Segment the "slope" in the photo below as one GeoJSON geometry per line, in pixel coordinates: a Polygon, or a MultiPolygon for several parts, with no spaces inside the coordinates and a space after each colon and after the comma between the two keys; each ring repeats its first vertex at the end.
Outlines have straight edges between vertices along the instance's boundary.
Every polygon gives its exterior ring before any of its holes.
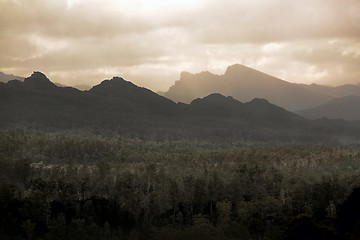
{"type": "Polygon", "coordinates": [[[359,120],[360,120],[360,96],[352,95],[350,96],[342,97],[328,102],[317,107],[296,112],[298,114],[309,119],[316,119],[325,117],[331,119],[359,120]]]}

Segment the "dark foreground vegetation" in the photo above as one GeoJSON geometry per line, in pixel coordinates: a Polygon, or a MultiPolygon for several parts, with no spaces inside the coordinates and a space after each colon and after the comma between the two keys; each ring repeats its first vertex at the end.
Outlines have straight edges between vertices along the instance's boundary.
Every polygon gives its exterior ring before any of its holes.
{"type": "Polygon", "coordinates": [[[289,144],[249,144],[238,142],[224,144],[201,141],[167,140],[156,141],[122,136],[102,137],[98,135],[30,132],[19,130],[0,130],[0,239],[209,239],[360,239],[360,145],[323,144],[319,145],[289,144]]]}

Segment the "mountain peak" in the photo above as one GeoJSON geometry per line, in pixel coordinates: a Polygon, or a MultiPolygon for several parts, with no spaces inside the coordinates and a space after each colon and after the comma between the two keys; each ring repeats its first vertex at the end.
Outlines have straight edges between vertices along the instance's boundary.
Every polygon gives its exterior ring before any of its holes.
{"type": "Polygon", "coordinates": [[[268,104],[271,103],[267,100],[263,98],[255,98],[248,103],[266,104],[268,104]]]}
{"type": "Polygon", "coordinates": [[[240,64],[233,64],[235,65],[228,66],[226,70],[224,75],[230,75],[237,74],[241,73],[245,71],[257,71],[253,69],[240,64]]]}
{"type": "Polygon", "coordinates": [[[180,75],[180,80],[189,80],[206,79],[212,78],[217,75],[215,75],[212,73],[208,71],[204,71],[194,74],[189,72],[183,71],[180,75]]]}
{"type": "Polygon", "coordinates": [[[181,72],[180,77],[180,79],[186,79],[191,78],[195,75],[191,73],[186,71],[182,71],[184,72],[181,72]]]}
{"type": "Polygon", "coordinates": [[[118,86],[135,86],[132,82],[128,81],[123,78],[118,76],[114,76],[113,78],[109,80],[105,80],[100,83],[100,85],[104,85],[113,86],[117,85],[118,86]]]}
{"type": "Polygon", "coordinates": [[[108,79],[104,80],[99,84],[92,87],[89,91],[94,92],[98,92],[96,93],[102,92],[107,93],[111,92],[116,93],[120,90],[130,89],[137,88],[137,86],[131,82],[126,80],[125,79],[121,77],[116,76],[111,79],[108,79]]]}
{"type": "Polygon", "coordinates": [[[39,71],[34,71],[30,77],[34,78],[38,78],[47,79],[47,76],[43,73],[39,71]]]}
{"type": "Polygon", "coordinates": [[[24,79],[24,83],[27,84],[29,84],[41,86],[57,86],[49,80],[46,75],[41,72],[35,70],[31,76],[24,79]]]}
{"type": "Polygon", "coordinates": [[[213,93],[209,95],[202,98],[198,98],[192,101],[191,104],[205,103],[216,104],[222,104],[235,103],[237,104],[242,103],[230,96],[227,97],[219,93],[213,93]]]}

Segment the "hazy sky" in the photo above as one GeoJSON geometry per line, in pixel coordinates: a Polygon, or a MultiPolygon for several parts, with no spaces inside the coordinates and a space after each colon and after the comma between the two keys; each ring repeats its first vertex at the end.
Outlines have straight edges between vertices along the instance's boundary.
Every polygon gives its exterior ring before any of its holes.
{"type": "Polygon", "coordinates": [[[360,0],[302,0],[298,1],[282,0],[65,0],[0,0],[0,71],[24,76],[28,76],[35,70],[40,70],[54,81],[68,85],[85,84],[93,85],[113,76],[122,76],[135,83],[156,90],[165,90],[179,78],[181,71],[198,72],[206,70],[222,75],[228,65],[239,63],[252,67],[288,81],[337,85],[344,83],[360,83],[360,0]]]}

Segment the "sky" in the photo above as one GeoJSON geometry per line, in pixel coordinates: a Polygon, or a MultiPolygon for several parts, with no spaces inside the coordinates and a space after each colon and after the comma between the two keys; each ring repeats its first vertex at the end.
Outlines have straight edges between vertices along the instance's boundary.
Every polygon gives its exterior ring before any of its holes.
{"type": "Polygon", "coordinates": [[[0,72],[28,77],[33,71],[43,71],[52,81],[67,85],[94,85],[113,76],[121,76],[141,86],[147,87],[155,91],[165,91],[179,78],[182,71],[194,72],[208,71],[218,74],[223,74],[227,66],[237,63],[251,67],[290,82],[338,85],[349,83],[360,83],[360,0],[302,0],[298,1],[278,0],[110,0],[0,0],[0,72]]]}

